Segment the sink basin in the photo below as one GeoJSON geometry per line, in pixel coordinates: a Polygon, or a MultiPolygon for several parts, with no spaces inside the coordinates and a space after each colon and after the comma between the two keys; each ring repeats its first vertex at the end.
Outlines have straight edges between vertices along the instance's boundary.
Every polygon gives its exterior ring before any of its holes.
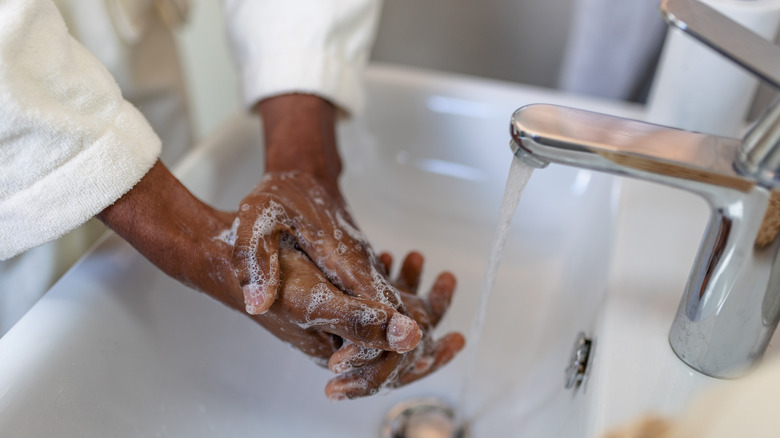
{"type": "MultiPolygon", "coordinates": [[[[246,318],[165,276],[116,236],[110,233],[0,341],[0,431],[3,436],[113,437],[162,436],[376,437],[386,411],[400,401],[425,395],[457,404],[470,352],[464,352],[440,372],[409,386],[363,399],[333,403],[322,392],[330,374],[246,318]]],[[[672,413],[711,381],[677,362],[665,338],[706,216],[706,206],[667,194],[667,189],[582,170],[552,165],[533,174],[513,221],[481,340],[469,340],[478,362],[466,392],[465,413],[474,437],[590,436],[648,409],[672,413]],[[564,390],[564,374],[576,336],[582,330],[594,338],[593,361],[583,385],[576,391],[564,390]],[[675,228],[669,258],[650,221],[659,228],[675,228]]],[[[456,330],[468,335],[479,297],[479,290],[510,162],[508,121],[516,107],[535,102],[553,103],[639,118],[642,110],[634,106],[579,98],[543,89],[388,66],[372,66],[367,73],[368,104],[364,114],[340,126],[341,149],[346,164],[342,185],[358,222],[377,250],[390,250],[398,259],[411,249],[420,250],[427,258],[423,287],[429,286],[438,271],[449,269],[460,279],[455,299],[440,328],[441,332],[456,330]]],[[[233,208],[257,180],[263,162],[258,122],[239,113],[182,161],[175,172],[195,194],[223,209],[233,208]]]]}

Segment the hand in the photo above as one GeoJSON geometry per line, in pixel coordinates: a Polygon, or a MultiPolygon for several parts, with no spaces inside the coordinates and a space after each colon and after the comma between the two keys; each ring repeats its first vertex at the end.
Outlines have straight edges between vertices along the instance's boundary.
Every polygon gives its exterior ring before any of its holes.
{"type": "Polygon", "coordinates": [[[401,301],[395,289],[383,275],[369,244],[352,219],[341,197],[330,192],[310,174],[296,171],[266,174],[258,186],[243,200],[238,214],[237,235],[233,259],[244,295],[247,312],[251,314],[261,314],[271,307],[279,288],[280,266],[279,247],[283,235],[293,236],[296,243],[326,276],[330,282],[348,294],[382,303],[395,308],[401,308],[401,301]]]}
{"type": "MultiPolygon", "coordinates": [[[[405,313],[405,307],[398,293],[382,273],[383,268],[373,254],[369,245],[349,213],[338,186],[341,163],[336,146],[335,129],[335,106],[315,96],[290,94],[260,101],[254,109],[263,120],[266,170],[263,180],[241,203],[238,220],[235,224],[236,236],[233,260],[243,293],[247,313],[262,314],[271,308],[280,290],[281,260],[280,247],[283,235],[293,236],[296,244],[326,276],[329,282],[348,294],[387,305],[405,313]]],[[[382,351],[345,341],[337,356],[340,365],[360,366],[379,356],[382,351]]],[[[395,351],[401,345],[397,339],[387,338],[395,351]]],[[[412,333],[419,329],[414,322],[405,332],[412,333]]]]}
{"type": "MultiPolygon", "coordinates": [[[[164,272],[191,287],[204,292],[232,308],[245,312],[243,294],[231,262],[236,231],[231,227],[236,214],[215,210],[192,195],[161,163],[157,162],[138,184],[114,204],[97,216],[164,272]]],[[[421,335],[411,319],[397,312],[394,308],[345,295],[330,284],[302,253],[293,249],[290,238],[284,238],[281,272],[282,290],[280,302],[264,315],[250,315],[274,334],[310,355],[326,360],[340,345],[332,345],[333,335],[365,347],[408,352],[417,345],[421,335]]]]}
{"type": "Polygon", "coordinates": [[[280,285],[278,295],[272,306],[264,314],[251,316],[258,322],[280,339],[291,344],[313,358],[320,359],[321,365],[326,365],[336,351],[346,351],[342,347],[347,344],[358,347],[363,354],[352,359],[356,367],[365,364],[377,357],[383,350],[410,351],[419,344],[422,333],[417,327],[413,320],[392,308],[373,301],[348,296],[331,284],[307,256],[295,247],[294,239],[288,235],[282,235],[280,247],[280,285]]]}
{"type": "MultiPolygon", "coordinates": [[[[348,362],[355,354],[348,350],[349,345],[333,355],[330,360],[330,370],[344,373],[329,381],[326,387],[326,395],[333,400],[350,399],[374,394],[384,387],[393,388],[403,386],[428,375],[448,363],[465,344],[465,340],[460,333],[449,333],[435,343],[432,336],[434,329],[438,324],[449,306],[456,283],[455,277],[448,272],[440,273],[426,299],[416,296],[423,265],[423,257],[418,253],[412,252],[405,258],[398,277],[393,283],[401,292],[401,297],[411,315],[422,329],[423,336],[419,346],[410,352],[402,354],[388,351],[382,352],[377,360],[354,369],[355,364],[348,362]],[[345,357],[347,362],[341,361],[345,357]]],[[[380,258],[382,264],[389,273],[393,261],[389,254],[383,254],[380,258]]]]}
{"type": "Polygon", "coordinates": [[[383,276],[368,243],[349,213],[338,186],[341,163],[336,146],[335,127],[336,108],[317,96],[290,94],[263,100],[254,109],[263,119],[266,154],[266,171],[261,183],[240,203],[237,237],[233,260],[244,294],[247,313],[260,314],[269,309],[275,299],[279,284],[279,248],[281,236],[287,234],[293,236],[299,246],[332,283],[348,294],[380,302],[402,310],[403,305],[396,291],[383,276]]]}

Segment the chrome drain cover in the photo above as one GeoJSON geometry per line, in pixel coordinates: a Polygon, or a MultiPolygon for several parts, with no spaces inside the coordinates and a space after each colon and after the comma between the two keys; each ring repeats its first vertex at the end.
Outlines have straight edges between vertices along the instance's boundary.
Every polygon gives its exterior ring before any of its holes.
{"type": "Polygon", "coordinates": [[[380,432],[380,438],[466,438],[469,436],[462,430],[458,430],[455,423],[455,414],[453,408],[440,400],[433,398],[422,398],[404,401],[394,406],[386,416],[380,432]]]}

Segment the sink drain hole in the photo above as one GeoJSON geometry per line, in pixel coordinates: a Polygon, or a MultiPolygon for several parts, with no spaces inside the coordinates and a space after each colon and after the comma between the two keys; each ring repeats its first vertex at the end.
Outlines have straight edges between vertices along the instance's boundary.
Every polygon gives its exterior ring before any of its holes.
{"type": "Polygon", "coordinates": [[[424,398],[404,401],[394,406],[386,415],[379,438],[469,438],[464,427],[458,428],[455,422],[455,416],[454,409],[449,405],[437,399],[431,398],[424,398]]]}

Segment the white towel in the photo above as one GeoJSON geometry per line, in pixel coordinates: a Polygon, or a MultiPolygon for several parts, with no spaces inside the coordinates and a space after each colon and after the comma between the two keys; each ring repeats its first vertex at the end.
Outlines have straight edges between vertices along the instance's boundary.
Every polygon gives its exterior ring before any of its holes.
{"type": "Polygon", "coordinates": [[[122,98],[119,89],[109,73],[95,58],[69,36],[61,16],[50,0],[7,0],[0,2],[0,261],[56,238],[86,221],[126,193],[152,167],[160,152],[160,142],[141,114],[122,98]]]}

